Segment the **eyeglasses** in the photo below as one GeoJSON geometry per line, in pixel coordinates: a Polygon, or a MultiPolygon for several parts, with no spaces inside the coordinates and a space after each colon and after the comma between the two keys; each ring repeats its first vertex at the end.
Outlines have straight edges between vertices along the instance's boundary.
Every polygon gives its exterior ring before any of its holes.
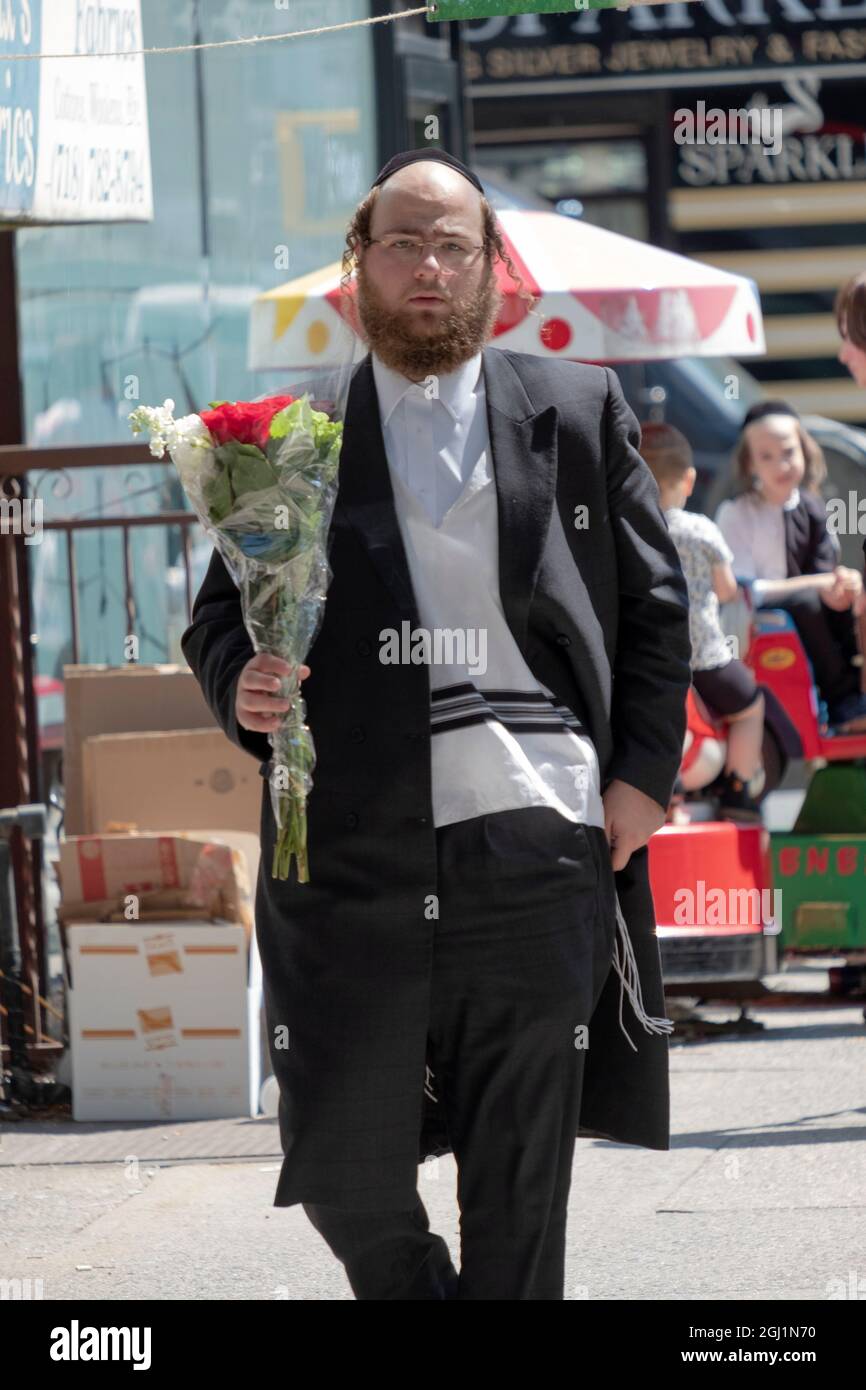
{"type": "Polygon", "coordinates": [[[380,244],[390,258],[403,264],[417,264],[426,246],[432,246],[440,265],[448,269],[455,270],[465,267],[474,259],[477,252],[483,249],[485,244],[475,245],[458,238],[450,238],[440,242],[434,241],[426,241],[413,237],[391,235],[377,239],[365,238],[365,245],[380,244]]]}

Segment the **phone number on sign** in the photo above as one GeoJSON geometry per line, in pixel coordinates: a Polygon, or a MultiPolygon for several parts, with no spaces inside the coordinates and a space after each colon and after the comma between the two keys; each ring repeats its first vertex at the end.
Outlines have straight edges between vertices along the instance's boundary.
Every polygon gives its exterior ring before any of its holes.
{"type": "Polygon", "coordinates": [[[75,203],[109,203],[134,205],[144,201],[144,183],[141,152],[134,150],[120,150],[107,147],[91,147],[85,152],[81,146],[58,143],[53,152],[51,185],[55,201],[75,203]]]}

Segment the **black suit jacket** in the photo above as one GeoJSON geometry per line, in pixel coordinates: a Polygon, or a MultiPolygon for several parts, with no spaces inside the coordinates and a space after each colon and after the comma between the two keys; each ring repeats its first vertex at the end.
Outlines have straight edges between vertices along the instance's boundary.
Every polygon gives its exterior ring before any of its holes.
{"type": "MultiPolygon", "coordinates": [[[[338,495],[329,536],[330,581],[323,622],[306,660],[312,671],[302,687],[317,757],[308,807],[310,884],[270,878],[274,831],[267,783],[263,783],[262,850],[256,917],[269,1023],[294,1026],[304,1040],[300,1052],[271,1050],[284,1097],[279,1123],[285,1156],[275,1204],[303,1201],[368,1206],[412,1204],[407,1146],[422,1156],[450,1148],[429,1110],[418,1150],[418,1116],[410,1105],[389,1117],[390,1149],[371,1153],[367,1101],[375,1090],[376,1053],[366,1052],[362,1068],[347,1047],[335,1054],[329,1028],[365,1027],[371,1012],[394,1007],[393,1027],[402,1037],[407,1093],[423,1070],[429,978],[407,941],[407,924],[418,923],[425,896],[437,890],[430,779],[429,677],[426,666],[386,666],[376,659],[379,632],[407,620],[420,626],[394,505],[370,355],[355,368],[348,400],[338,495]],[[341,1098],[322,1120],[322,1091],[341,1098]],[[353,1146],[351,1169],[339,1157],[353,1146]]],[[[687,588],[650,471],[638,454],[639,428],[614,371],[487,347],[482,356],[498,509],[500,589],[505,616],[532,672],[583,719],[598,754],[603,784],[619,777],[666,806],[678,768],[685,729],[685,696],[690,681],[687,588]]],[[[618,1028],[619,982],[613,970],[592,1021],[579,1132],[662,1149],[669,1146],[667,1038],[644,1033],[626,1005],[626,1025],[639,1050],[634,1053],[618,1028]]],[[[181,647],[227,737],[268,766],[268,737],[240,728],[233,710],[237,677],[253,653],[234,584],[215,551],[181,647]]],[[[664,1012],[660,965],[644,847],[615,878],[650,1014],[664,1012]]],[[[379,1057],[382,1068],[394,1066],[393,1047],[379,1057]]]]}

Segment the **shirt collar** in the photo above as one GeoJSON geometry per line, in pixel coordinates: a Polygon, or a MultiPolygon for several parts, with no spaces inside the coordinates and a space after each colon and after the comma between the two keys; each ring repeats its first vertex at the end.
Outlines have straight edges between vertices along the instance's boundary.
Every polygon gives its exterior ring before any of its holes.
{"type": "MultiPolygon", "coordinates": [[[[799,489],[795,487],[790,497],[782,506],[783,511],[793,510],[799,505],[801,496],[799,489]]],[[[762,492],[753,488],[744,495],[750,498],[756,503],[761,503],[766,504],[766,500],[763,496],[762,492]]]]}
{"type": "MultiPolygon", "coordinates": [[[[452,372],[438,374],[438,398],[456,422],[468,406],[482,379],[482,354],[480,350],[452,372]]],[[[424,381],[417,383],[390,368],[371,350],[371,358],[382,426],[386,426],[395,408],[404,397],[411,392],[427,400],[424,381]]]]}

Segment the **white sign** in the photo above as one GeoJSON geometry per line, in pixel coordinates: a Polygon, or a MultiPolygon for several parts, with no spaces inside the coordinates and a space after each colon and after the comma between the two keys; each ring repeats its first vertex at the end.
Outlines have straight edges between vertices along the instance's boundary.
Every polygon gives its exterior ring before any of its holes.
{"type": "Polygon", "coordinates": [[[143,48],[139,0],[0,0],[0,222],[25,224],[153,220],[153,209],[144,56],[132,52],[143,48]],[[64,58],[10,61],[7,55],[44,53],[87,55],[64,58]]]}

